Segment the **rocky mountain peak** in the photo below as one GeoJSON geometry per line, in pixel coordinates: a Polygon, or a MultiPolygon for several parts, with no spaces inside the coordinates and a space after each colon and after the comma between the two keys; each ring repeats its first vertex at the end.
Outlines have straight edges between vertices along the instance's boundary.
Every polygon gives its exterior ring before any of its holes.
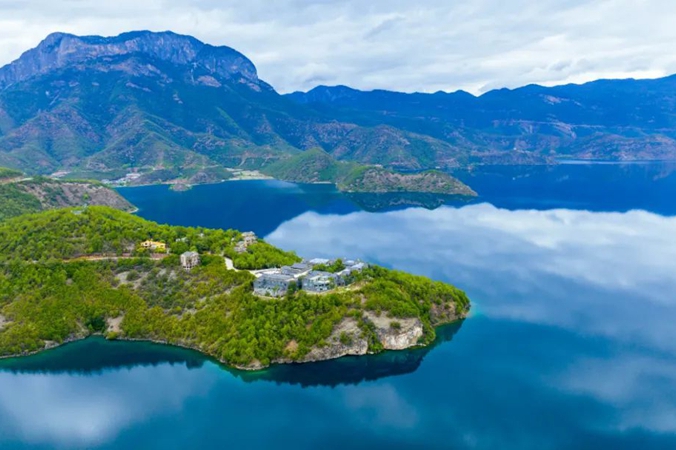
{"type": "Polygon", "coordinates": [[[192,37],[169,32],[134,31],[111,37],[89,36],[77,36],[65,33],[54,33],[49,35],[35,48],[27,51],[18,59],[0,69],[0,90],[4,88],[52,71],[109,57],[118,57],[140,55],[182,66],[199,66],[201,70],[225,80],[232,79],[245,82],[254,86],[263,85],[258,78],[254,64],[242,54],[229,47],[208,45],[192,37]]]}

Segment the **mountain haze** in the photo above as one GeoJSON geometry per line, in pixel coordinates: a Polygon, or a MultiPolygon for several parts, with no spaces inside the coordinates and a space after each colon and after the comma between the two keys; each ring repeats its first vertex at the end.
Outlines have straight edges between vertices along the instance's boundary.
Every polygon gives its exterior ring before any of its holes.
{"type": "Polygon", "coordinates": [[[281,95],[259,78],[254,63],[233,48],[211,46],[191,37],[165,32],[138,31],[112,37],[84,36],[56,33],[0,70],[0,164],[33,173],[48,173],[58,170],[105,171],[124,168],[197,168],[225,166],[258,169],[316,147],[337,159],[382,166],[394,170],[417,171],[435,168],[450,169],[471,164],[518,164],[547,163],[558,157],[611,160],[676,159],[675,79],[603,81],[583,85],[549,88],[530,86],[515,90],[498,90],[476,97],[466,93],[407,94],[383,91],[364,92],[345,87],[319,87],[309,92],[281,95]]]}

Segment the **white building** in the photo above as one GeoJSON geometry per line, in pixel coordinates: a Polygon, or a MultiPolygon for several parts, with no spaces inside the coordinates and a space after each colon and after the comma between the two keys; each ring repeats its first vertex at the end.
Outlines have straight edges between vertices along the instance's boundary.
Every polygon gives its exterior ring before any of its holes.
{"type": "Polygon", "coordinates": [[[182,254],[180,257],[182,267],[187,270],[190,270],[200,264],[200,257],[198,253],[193,251],[189,251],[182,254]]]}

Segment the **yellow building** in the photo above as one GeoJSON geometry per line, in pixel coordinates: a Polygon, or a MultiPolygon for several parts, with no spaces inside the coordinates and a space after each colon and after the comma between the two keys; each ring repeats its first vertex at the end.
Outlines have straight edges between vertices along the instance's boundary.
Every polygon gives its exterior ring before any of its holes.
{"type": "Polygon", "coordinates": [[[162,242],[152,241],[153,240],[149,240],[142,243],[141,242],[141,247],[152,251],[166,253],[166,244],[162,242]]]}

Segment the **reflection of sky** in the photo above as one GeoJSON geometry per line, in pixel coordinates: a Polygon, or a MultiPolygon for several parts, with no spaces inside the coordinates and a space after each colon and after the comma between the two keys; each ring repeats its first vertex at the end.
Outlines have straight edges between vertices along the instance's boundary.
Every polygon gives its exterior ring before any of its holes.
{"type": "Polygon", "coordinates": [[[418,209],[379,214],[357,213],[345,216],[322,216],[310,212],[282,225],[268,237],[269,241],[285,248],[293,248],[303,255],[360,257],[416,273],[452,282],[467,290],[483,314],[564,326],[580,331],[617,335],[676,348],[676,339],[665,339],[665,335],[676,337],[676,330],[671,327],[668,314],[676,309],[676,298],[672,295],[676,288],[676,246],[672,245],[672,238],[676,233],[676,218],[666,218],[645,212],[635,211],[623,214],[565,210],[539,211],[510,211],[483,204],[458,208],[443,208],[433,211],[418,209]],[[646,327],[640,319],[648,319],[652,327],[646,327]]]}
{"type": "Polygon", "coordinates": [[[122,430],[135,422],[145,420],[153,416],[180,411],[187,397],[206,394],[213,380],[203,372],[190,371],[184,366],[165,366],[156,367],[137,367],[133,371],[124,370],[107,372],[97,377],[58,375],[0,373],[0,442],[18,440],[31,444],[51,444],[65,447],[84,446],[102,443],[114,437],[122,430]]]}
{"type": "Polygon", "coordinates": [[[349,386],[302,388],[296,385],[261,382],[246,383],[210,363],[191,371],[178,364],[110,371],[94,376],[50,375],[14,375],[0,372],[0,446],[20,440],[26,444],[91,447],[104,442],[103,448],[391,448],[461,448],[485,449],[676,448],[676,330],[672,325],[676,310],[676,247],[672,243],[676,230],[676,220],[638,211],[619,214],[564,210],[509,211],[482,204],[456,208],[445,207],[434,211],[415,209],[376,214],[321,215],[310,211],[286,222],[266,238],[273,243],[306,256],[355,256],[454,283],[467,290],[476,305],[475,312],[450,343],[434,348],[415,372],[349,386]]]}
{"type": "Polygon", "coordinates": [[[534,371],[523,379],[541,378],[541,382],[578,395],[589,395],[613,408],[615,427],[625,430],[636,427],[676,434],[676,394],[671,394],[676,383],[676,329],[673,325],[676,309],[676,249],[672,242],[676,231],[676,220],[641,211],[620,214],[565,210],[537,211],[507,211],[483,204],[458,208],[444,208],[434,211],[420,209],[378,214],[358,213],[345,216],[325,216],[309,213],[284,224],[267,238],[274,244],[298,250],[301,255],[358,257],[455,283],[466,290],[478,304],[477,310],[489,320],[504,320],[556,327],[588,343],[588,349],[577,347],[560,356],[565,364],[548,374],[540,364],[531,364],[534,371]],[[599,339],[603,340],[603,354],[594,354],[599,339]]]}

